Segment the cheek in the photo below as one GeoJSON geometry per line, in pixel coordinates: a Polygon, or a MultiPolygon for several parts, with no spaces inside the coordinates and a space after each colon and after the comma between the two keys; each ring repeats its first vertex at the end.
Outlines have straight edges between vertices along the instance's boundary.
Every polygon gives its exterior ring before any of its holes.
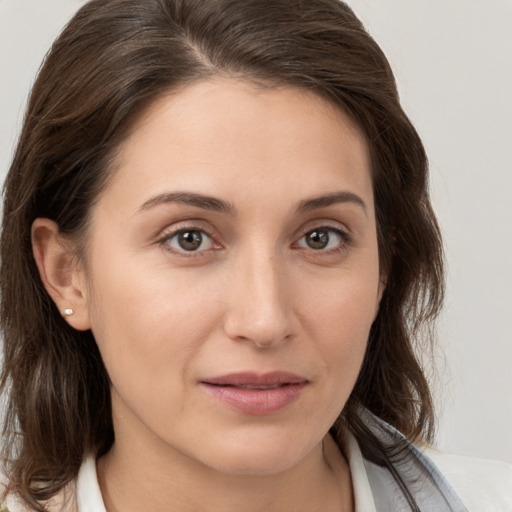
{"type": "Polygon", "coordinates": [[[189,276],[169,273],[168,269],[129,263],[110,267],[106,262],[94,276],[93,285],[94,294],[91,303],[91,319],[92,329],[113,385],[124,394],[136,397],[150,392],[170,396],[187,377],[187,371],[204,340],[216,325],[218,314],[215,301],[209,300],[205,288],[190,282],[189,276]]]}
{"type": "Polygon", "coordinates": [[[362,265],[357,272],[341,271],[322,283],[321,288],[317,283],[303,290],[304,304],[302,311],[302,324],[309,337],[314,340],[321,351],[324,364],[324,371],[344,387],[353,386],[357,377],[365,352],[369,333],[378,305],[378,263],[362,265]]]}
{"type": "Polygon", "coordinates": [[[305,299],[302,314],[316,329],[321,329],[328,339],[336,334],[347,341],[365,339],[376,314],[379,296],[379,283],[378,264],[366,264],[362,263],[356,271],[343,268],[320,281],[316,280],[305,281],[300,295],[305,299]]]}

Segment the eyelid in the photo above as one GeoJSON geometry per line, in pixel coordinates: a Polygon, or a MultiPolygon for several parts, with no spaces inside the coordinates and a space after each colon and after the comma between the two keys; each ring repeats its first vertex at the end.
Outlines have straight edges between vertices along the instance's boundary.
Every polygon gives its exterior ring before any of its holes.
{"type": "Polygon", "coordinates": [[[157,243],[165,249],[168,252],[175,255],[187,257],[196,257],[203,256],[213,250],[218,250],[222,248],[222,245],[216,240],[216,236],[212,232],[212,230],[208,229],[204,226],[202,221],[192,220],[190,221],[184,221],[168,227],[161,231],[157,238],[157,243]],[[170,246],[171,245],[167,242],[182,231],[197,231],[211,239],[214,248],[196,251],[190,251],[180,250],[170,246]]]}
{"type": "Polygon", "coordinates": [[[310,251],[318,256],[327,255],[346,250],[349,246],[353,245],[353,239],[348,229],[344,229],[338,225],[334,226],[327,223],[323,223],[318,225],[308,226],[301,231],[302,234],[299,236],[294,244],[301,250],[310,251]],[[308,234],[316,230],[324,230],[334,232],[340,239],[340,243],[337,247],[325,249],[315,249],[298,245],[299,241],[303,239],[308,234]]]}
{"type": "Polygon", "coordinates": [[[353,233],[349,226],[339,221],[328,219],[324,219],[320,218],[311,220],[303,224],[295,233],[295,238],[297,239],[312,231],[320,229],[332,230],[338,232],[342,234],[348,238],[352,238],[353,233]]]}

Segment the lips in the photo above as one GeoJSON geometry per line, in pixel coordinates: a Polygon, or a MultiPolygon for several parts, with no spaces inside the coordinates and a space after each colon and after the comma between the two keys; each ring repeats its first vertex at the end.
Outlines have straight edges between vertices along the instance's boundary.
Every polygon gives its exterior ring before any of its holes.
{"type": "Polygon", "coordinates": [[[261,415],[275,413],[283,409],[298,399],[304,389],[308,384],[308,380],[293,373],[279,371],[260,374],[249,372],[237,373],[206,379],[201,382],[202,387],[222,403],[243,413],[253,415],[261,415]]]}

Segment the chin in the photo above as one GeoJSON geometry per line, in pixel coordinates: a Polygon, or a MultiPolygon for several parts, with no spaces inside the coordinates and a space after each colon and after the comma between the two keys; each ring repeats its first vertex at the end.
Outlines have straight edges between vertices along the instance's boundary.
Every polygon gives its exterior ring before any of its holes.
{"type": "Polygon", "coordinates": [[[297,457],[293,458],[276,457],[275,454],[269,454],[267,458],[259,452],[258,457],[245,456],[238,454],[232,458],[222,458],[224,459],[213,463],[213,468],[221,473],[232,475],[249,475],[266,476],[275,475],[286,471],[297,464],[301,459],[297,457]]]}
{"type": "Polygon", "coordinates": [[[272,475],[281,473],[296,465],[308,455],[314,448],[316,444],[321,448],[321,439],[317,442],[301,442],[300,436],[290,435],[280,435],[276,433],[268,433],[264,436],[237,436],[228,440],[228,436],[212,450],[212,446],[207,452],[203,452],[203,462],[214,469],[225,474],[252,475],[272,475]]]}

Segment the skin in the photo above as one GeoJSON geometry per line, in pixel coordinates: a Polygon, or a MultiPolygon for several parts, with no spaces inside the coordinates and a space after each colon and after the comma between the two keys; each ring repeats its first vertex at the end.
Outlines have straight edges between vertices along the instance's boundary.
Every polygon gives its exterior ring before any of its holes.
{"type": "Polygon", "coordinates": [[[382,292],[369,157],[365,139],[345,114],[314,94],[291,88],[263,89],[236,80],[215,78],[159,99],[139,120],[119,152],[113,176],[92,211],[85,266],[78,264],[57,235],[57,227],[48,219],[38,219],[33,226],[34,253],[45,285],[61,310],[71,306],[76,312],[66,320],[77,329],[92,329],[112,382],[113,415],[116,441],[109,453],[97,462],[100,483],[108,512],[143,509],[194,511],[305,511],[354,510],[347,462],[327,434],[353,389],[382,292]],[[243,371],[262,373],[278,370],[292,372],[308,381],[296,400],[273,414],[247,415],[216,399],[200,385],[203,379],[243,371]],[[168,199],[177,192],[211,196],[229,205],[230,211],[217,211],[168,199]],[[202,232],[202,244],[196,251],[184,251],[175,232],[185,229],[202,232]],[[311,247],[312,231],[320,229],[329,242],[326,248],[311,247]],[[322,205],[309,200],[339,193],[338,200],[322,205]],[[297,209],[308,200],[310,208],[297,209]]]}

